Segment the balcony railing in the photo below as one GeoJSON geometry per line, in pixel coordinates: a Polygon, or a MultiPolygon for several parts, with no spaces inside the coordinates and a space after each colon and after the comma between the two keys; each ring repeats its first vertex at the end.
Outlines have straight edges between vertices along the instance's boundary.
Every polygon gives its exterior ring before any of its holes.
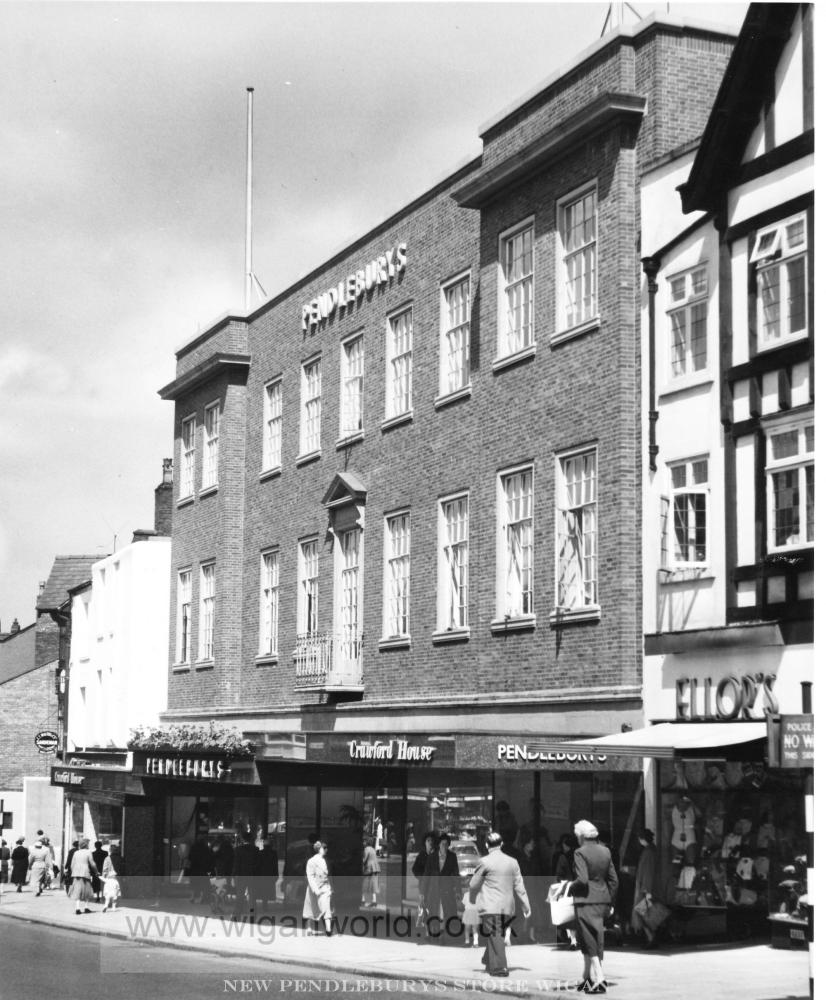
{"type": "Polygon", "coordinates": [[[293,656],[296,670],[295,691],[363,690],[363,673],[362,656],[363,636],[353,637],[323,632],[298,634],[293,656]]]}

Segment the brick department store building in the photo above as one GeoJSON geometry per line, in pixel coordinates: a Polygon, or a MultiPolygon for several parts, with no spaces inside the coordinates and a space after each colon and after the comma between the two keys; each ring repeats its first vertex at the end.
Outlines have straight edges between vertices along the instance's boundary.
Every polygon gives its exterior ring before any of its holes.
{"type": "Polygon", "coordinates": [[[519,842],[538,823],[554,842],[583,815],[593,819],[620,853],[642,824],[642,759],[562,754],[545,749],[562,739],[613,733],[642,723],[642,659],[640,357],[639,182],[646,165],[700,137],[733,46],[734,36],[712,27],[654,16],[614,31],[482,127],[482,154],[248,316],[228,316],[177,352],[176,377],[160,394],[175,404],[176,508],[173,515],[169,723],[221,721],[256,741],[255,762],[224,760],[219,768],[180,759],[140,761],[146,793],[155,800],[158,862],[173,881],[193,840],[247,823],[278,834],[281,861],[301,872],[307,838],[319,832],[330,842],[333,874],[359,874],[363,831],[380,836],[384,900],[392,904],[413,893],[408,864],[427,828],[476,841],[492,826],[519,842]]]}

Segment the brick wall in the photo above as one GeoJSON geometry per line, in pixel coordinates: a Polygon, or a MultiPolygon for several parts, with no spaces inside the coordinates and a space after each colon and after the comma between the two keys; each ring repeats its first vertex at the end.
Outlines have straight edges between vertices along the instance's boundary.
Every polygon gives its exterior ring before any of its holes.
{"type": "MultiPolygon", "coordinates": [[[[605,49],[486,135],[484,166],[511,154],[602,91],[617,90],[649,94],[648,112],[639,129],[619,124],[581,144],[536,176],[514,186],[480,211],[460,208],[443,185],[258,313],[249,326],[250,371],[245,385],[226,386],[223,398],[220,491],[174,512],[172,615],[178,567],[193,566],[193,631],[197,633],[197,570],[200,559],[218,559],[215,670],[172,673],[169,708],[310,703],[314,699],[294,692],[298,539],[316,536],[320,551],[319,629],[333,627],[333,553],[322,498],[338,472],[351,471],[367,486],[363,543],[364,701],[503,691],[536,692],[573,687],[637,684],[641,679],[640,484],[641,480],[638,231],[640,162],[700,133],[725,64],[726,43],[652,31],[605,49]],[[585,445],[597,448],[599,620],[555,627],[556,453],[585,445]],[[492,634],[496,592],[496,490],[499,471],[528,461],[534,465],[534,577],[535,631],[492,634]],[[557,201],[592,179],[598,186],[599,328],[552,347],[557,324],[557,201]],[[499,234],[530,215],[535,221],[535,356],[495,372],[499,234]],[[435,645],[438,498],[459,491],[469,491],[469,640],[464,644],[435,645]],[[440,283],[469,267],[472,277],[471,396],[439,409],[440,283]],[[386,513],[404,507],[411,511],[411,646],[382,652],[383,524],[386,513]],[[403,275],[308,332],[301,329],[302,305],[399,242],[407,243],[408,265],[403,275]],[[384,431],[387,313],[408,302],[413,306],[413,420],[384,431]],[[361,330],[365,344],[364,440],[338,450],[341,339],[361,330]],[[278,662],[257,664],[261,550],[279,547],[281,578],[278,662]],[[319,459],[298,466],[301,363],[320,350],[322,370],[322,445],[319,459]],[[283,460],[280,474],[261,478],[263,386],[283,374],[283,460]]],[[[176,429],[185,413],[199,413],[216,397],[216,385],[200,389],[176,407],[176,429]]],[[[200,357],[215,348],[199,342],[200,357]]]]}
{"type": "Polygon", "coordinates": [[[57,731],[57,708],[53,669],[43,665],[0,686],[0,789],[22,790],[24,777],[49,777],[55,758],[54,754],[40,754],[34,744],[34,738],[39,731],[47,729],[57,731]]]}

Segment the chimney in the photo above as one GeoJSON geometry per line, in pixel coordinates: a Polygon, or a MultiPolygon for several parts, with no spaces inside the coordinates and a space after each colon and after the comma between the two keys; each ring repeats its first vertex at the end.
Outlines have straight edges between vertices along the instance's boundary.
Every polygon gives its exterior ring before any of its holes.
{"type": "Polygon", "coordinates": [[[155,520],[154,527],[157,534],[163,536],[171,536],[172,526],[173,494],[173,462],[171,458],[164,458],[162,464],[162,480],[155,490],[155,520]]]}
{"type": "Polygon", "coordinates": [[[15,618],[12,623],[10,630],[10,634],[15,634],[20,631],[20,627],[19,622],[17,618],[15,618]]]}

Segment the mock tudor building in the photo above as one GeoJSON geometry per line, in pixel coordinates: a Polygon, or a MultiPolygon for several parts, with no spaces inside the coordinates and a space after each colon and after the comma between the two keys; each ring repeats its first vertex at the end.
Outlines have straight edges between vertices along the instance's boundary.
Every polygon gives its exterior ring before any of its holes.
{"type": "Polygon", "coordinates": [[[325,835],[335,875],[360,874],[361,834],[373,832],[384,855],[382,899],[392,905],[416,889],[405,873],[424,831],[435,827],[477,842],[491,826],[518,844],[540,825],[554,842],[576,816],[589,815],[623,853],[640,812],[642,760],[555,752],[549,746],[567,737],[610,733],[642,724],[642,609],[639,277],[640,179],[650,164],[701,136],[732,48],[734,37],[714,27],[656,16],[613,31],[482,127],[483,153],[247,317],[229,315],[177,352],[176,378],[160,394],[175,404],[176,504],[173,518],[169,701],[165,722],[186,725],[217,719],[256,741],[255,765],[226,758],[219,769],[173,759],[149,766],[141,779],[161,818],[164,874],[176,881],[195,836],[218,837],[240,825],[277,833],[286,874],[301,872],[308,835],[325,835]]]}
{"type": "Polygon", "coordinates": [[[813,619],[814,517],[814,187],[813,6],[805,4],[755,4],[750,7],[698,149],[687,167],[676,162],[647,177],[643,193],[643,259],[650,294],[643,326],[648,328],[655,416],[649,423],[649,468],[644,503],[645,710],[649,720],[699,724],[671,728],[693,748],[658,764],[656,787],[662,844],[667,845],[680,903],[716,907],[736,923],[756,926],[770,913],[787,942],[805,944],[805,919],[797,921],[776,890],[797,858],[808,853],[803,792],[814,755],[779,755],[775,729],[790,725],[811,733],[811,688],[814,677],[813,619]],[[685,216],[675,238],[659,239],[656,228],[675,216],[673,203],[665,208],[661,187],[664,173],[678,183],[685,216]],[[685,815],[692,815],[695,855],[678,842],[685,815]],[[701,726],[709,734],[702,743],[696,737],[701,726]]]}
{"type": "Polygon", "coordinates": [[[781,889],[803,875],[808,850],[803,793],[814,763],[811,688],[814,677],[813,624],[814,491],[813,334],[814,325],[813,244],[814,147],[812,6],[796,4],[751,5],[700,142],[653,161],[643,173],[641,192],[642,323],[643,531],[644,711],[649,727],[594,740],[572,741],[571,751],[646,755],[646,813],[658,835],[667,901],[677,908],[683,926],[748,937],[772,924],[777,943],[806,946],[806,916],[781,889]]]}

